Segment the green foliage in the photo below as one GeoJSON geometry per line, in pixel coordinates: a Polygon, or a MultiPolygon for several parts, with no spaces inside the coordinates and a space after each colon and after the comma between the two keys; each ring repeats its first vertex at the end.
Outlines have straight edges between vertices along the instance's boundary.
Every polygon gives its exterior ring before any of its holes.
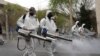
{"type": "Polygon", "coordinates": [[[45,17],[46,11],[47,10],[38,10],[36,14],[36,16],[39,20],[39,21],[43,18],[45,17]]]}
{"type": "Polygon", "coordinates": [[[56,14],[57,18],[56,16],[56,23],[58,28],[62,28],[66,23],[66,17],[60,14],[56,14]]]}
{"type": "MultiPolygon", "coordinates": [[[[70,23],[70,27],[73,23],[72,22],[73,22],[72,18],[73,14],[71,13],[75,13],[75,10],[73,9],[76,9],[72,7],[75,6],[78,2],[78,0],[50,0],[50,4],[49,5],[51,8],[52,9],[57,12],[61,12],[59,13],[64,15],[62,16],[66,16],[65,21],[71,20],[70,21],[70,22],[67,22],[63,25],[67,26],[69,25],[66,25],[70,23]],[[68,11],[66,13],[66,8],[68,11]]],[[[65,26],[65,28],[66,28],[66,27],[65,26]]]]}
{"type": "MultiPolygon", "coordinates": [[[[74,5],[78,3],[78,0],[50,0],[49,6],[54,9],[55,9],[59,6],[57,5],[62,5],[63,4],[67,6],[68,3],[69,7],[71,3],[71,5],[75,4],[74,5]]],[[[66,7],[66,9],[67,9],[67,8],[66,7]]]]}
{"type": "Polygon", "coordinates": [[[50,5],[52,8],[56,8],[57,6],[61,4],[65,4],[69,2],[69,0],[50,0],[50,5]]]}
{"type": "Polygon", "coordinates": [[[8,17],[8,21],[9,27],[15,27],[16,26],[16,22],[21,15],[24,14],[25,14],[26,11],[24,7],[20,7],[22,6],[16,4],[8,3],[4,8],[5,15],[9,16],[8,17]]]}
{"type": "MultiPolygon", "coordinates": [[[[53,11],[56,16],[55,22],[56,22],[58,28],[59,28],[63,27],[66,21],[66,16],[64,16],[64,14],[59,13],[55,11],[53,11]]],[[[46,13],[47,10],[38,10],[36,15],[38,16],[36,16],[39,20],[39,21],[43,18],[45,17],[46,13]]]]}

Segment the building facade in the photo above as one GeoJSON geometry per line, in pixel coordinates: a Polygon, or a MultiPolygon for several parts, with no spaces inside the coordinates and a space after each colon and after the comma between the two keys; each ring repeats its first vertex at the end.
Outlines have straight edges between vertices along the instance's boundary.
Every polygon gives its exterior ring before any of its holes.
{"type": "Polygon", "coordinates": [[[96,0],[96,11],[97,23],[97,29],[99,36],[100,34],[100,0],[96,0]]]}

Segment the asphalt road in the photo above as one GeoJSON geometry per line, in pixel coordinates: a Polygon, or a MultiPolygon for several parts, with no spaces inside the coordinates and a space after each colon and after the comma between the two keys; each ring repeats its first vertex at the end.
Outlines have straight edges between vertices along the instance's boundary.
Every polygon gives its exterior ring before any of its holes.
{"type": "MultiPolygon", "coordinates": [[[[55,54],[54,52],[54,56],[100,56],[100,44],[97,42],[100,42],[100,41],[94,40],[93,41],[89,40],[88,41],[84,40],[75,40],[72,42],[62,41],[58,41],[57,45],[58,44],[57,46],[59,46],[55,49],[57,49],[56,52],[55,54]],[[92,45],[93,43],[93,47],[91,47],[92,45]]],[[[0,56],[23,56],[21,55],[25,52],[24,51],[20,51],[18,50],[16,44],[17,46],[17,41],[15,40],[11,41],[10,41],[5,44],[1,46],[0,47],[0,56]]],[[[36,55],[39,56],[48,56],[47,52],[46,52],[45,48],[41,47],[43,46],[41,44],[36,50],[36,55]]],[[[21,47],[23,47],[24,43],[23,41],[19,44],[21,44],[21,47]]]]}

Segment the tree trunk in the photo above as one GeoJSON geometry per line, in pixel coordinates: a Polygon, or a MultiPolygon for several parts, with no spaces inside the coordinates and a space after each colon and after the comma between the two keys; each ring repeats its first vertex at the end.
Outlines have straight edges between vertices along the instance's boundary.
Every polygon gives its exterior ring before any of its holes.
{"type": "Polygon", "coordinates": [[[9,39],[9,35],[8,24],[8,17],[7,13],[8,11],[6,9],[6,15],[5,13],[6,19],[6,38],[9,39]]]}
{"type": "Polygon", "coordinates": [[[73,24],[72,13],[72,0],[69,0],[70,10],[70,28],[71,28],[73,24]]]}

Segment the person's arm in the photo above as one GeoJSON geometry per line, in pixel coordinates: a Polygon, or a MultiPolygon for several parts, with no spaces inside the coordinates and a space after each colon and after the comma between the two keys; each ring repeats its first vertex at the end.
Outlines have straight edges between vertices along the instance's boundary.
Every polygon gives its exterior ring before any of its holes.
{"type": "Polygon", "coordinates": [[[56,25],[54,21],[53,22],[53,31],[57,32],[58,30],[56,25]]]}
{"type": "Polygon", "coordinates": [[[22,28],[24,28],[25,24],[24,26],[23,20],[23,16],[22,16],[18,19],[17,24],[17,25],[21,27],[22,28]]]}
{"type": "Polygon", "coordinates": [[[76,25],[72,26],[71,31],[74,32],[75,30],[75,26],[76,25]]]}
{"type": "Polygon", "coordinates": [[[43,19],[41,19],[40,23],[40,27],[43,28],[44,28],[48,29],[46,25],[46,21],[44,17],[43,19]]]}

